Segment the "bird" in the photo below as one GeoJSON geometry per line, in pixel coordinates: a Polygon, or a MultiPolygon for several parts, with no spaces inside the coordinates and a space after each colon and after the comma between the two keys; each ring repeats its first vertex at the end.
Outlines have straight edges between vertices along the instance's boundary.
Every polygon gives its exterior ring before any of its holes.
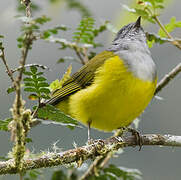
{"type": "Polygon", "coordinates": [[[115,130],[122,127],[128,127],[144,110],[146,108],[153,97],[156,88],[157,80],[157,73],[156,66],[153,60],[149,49],[147,45],[145,33],[141,25],[141,15],[136,21],[128,24],[121,28],[116,35],[110,46],[106,49],[92,58],[66,81],[64,83],[61,88],[57,89],[52,95],[52,96],[46,103],[54,106],[77,120],[88,127],[88,139],[90,139],[90,128],[93,128],[107,132],[115,130]]]}

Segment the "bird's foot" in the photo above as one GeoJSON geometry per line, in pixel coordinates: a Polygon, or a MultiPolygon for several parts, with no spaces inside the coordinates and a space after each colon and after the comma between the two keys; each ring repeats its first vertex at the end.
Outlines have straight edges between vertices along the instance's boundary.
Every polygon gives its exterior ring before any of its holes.
{"type": "Polygon", "coordinates": [[[119,130],[119,135],[117,136],[122,136],[125,132],[129,132],[135,137],[136,143],[137,144],[139,145],[139,152],[141,150],[143,143],[143,141],[141,133],[135,129],[128,127],[123,127],[119,128],[120,132],[119,130]]]}
{"type": "Polygon", "coordinates": [[[133,136],[135,136],[136,143],[137,143],[139,147],[139,150],[140,152],[143,144],[143,139],[141,133],[135,129],[131,128],[127,128],[128,130],[128,132],[132,133],[133,136]]]}

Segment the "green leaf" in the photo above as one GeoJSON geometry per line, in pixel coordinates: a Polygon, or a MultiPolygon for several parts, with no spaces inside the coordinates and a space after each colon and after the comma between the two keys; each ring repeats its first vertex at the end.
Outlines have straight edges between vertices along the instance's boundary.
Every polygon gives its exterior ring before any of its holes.
{"type": "Polygon", "coordinates": [[[10,158],[5,157],[1,156],[0,157],[1,162],[2,161],[6,161],[10,159],[10,158]]]}
{"type": "Polygon", "coordinates": [[[57,170],[59,171],[54,171],[52,175],[51,180],[68,180],[67,176],[66,175],[63,171],[64,170],[57,170]]]}
{"type": "Polygon", "coordinates": [[[7,90],[8,95],[9,94],[15,91],[15,88],[13,87],[9,87],[7,90]]]}
{"type": "Polygon", "coordinates": [[[103,174],[98,176],[94,176],[93,180],[118,180],[118,179],[114,174],[110,173],[105,173],[107,174],[103,174]]]}
{"type": "Polygon", "coordinates": [[[9,119],[1,120],[0,121],[0,130],[4,131],[8,131],[8,125],[10,122],[11,120],[12,122],[12,118],[7,118],[9,119]]]}
{"type": "MultiPolygon", "coordinates": [[[[181,26],[181,21],[176,21],[176,17],[172,17],[170,20],[170,23],[169,23],[165,25],[164,24],[165,29],[169,32],[167,33],[172,33],[170,32],[174,31],[175,28],[180,28],[181,26]]],[[[167,36],[164,31],[160,28],[159,32],[158,30],[158,35],[161,37],[167,37],[167,36]]]]}
{"type": "Polygon", "coordinates": [[[30,66],[30,69],[33,74],[36,74],[37,72],[37,67],[33,66],[30,66]]]}
{"type": "Polygon", "coordinates": [[[44,99],[50,99],[50,96],[48,95],[41,95],[40,97],[44,99]]]}
{"type": "Polygon", "coordinates": [[[25,90],[23,91],[30,92],[37,92],[37,89],[32,87],[28,87],[23,89],[25,90]]]}
{"type": "Polygon", "coordinates": [[[52,3],[56,3],[60,1],[61,0],[48,0],[52,3]]]}
{"type": "Polygon", "coordinates": [[[27,77],[22,80],[24,81],[35,81],[31,78],[27,77]]]}
{"type": "Polygon", "coordinates": [[[24,71],[23,74],[29,76],[33,75],[32,72],[26,71],[24,71]]]}
{"type": "Polygon", "coordinates": [[[83,43],[88,43],[92,44],[92,40],[91,38],[93,37],[94,25],[94,19],[89,17],[88,18],[84,18],[81,20],[79,25],[76,30],[78,31],[74,32],[73,40],[78,43],[80,42],[83,43]]]}
{"type": "Polygon", "coordinates": [[[148,12],[146,12],[146,11],[141,9],[135,8],[135,12],[136,14],[145,18],[148,18],[149,16],[148,12]]]}
{"type": "Polygon", "coordinates": [[[49,84],[46,82],[40,82],[39,84],[38,82],[38,87],[49,87],[49,84]]]}
{"type": "Polygon", "coordinates": [[[72,65],[69,65],[69,66],[63,76],[60,80],[60,81],[57,79],[51,83],[49,87],[50,87],[51,91],[55,91],[51,94],[54,94],[56,90],[62,87],[63,83],[67,81],[70,77],[72,70],[72,65]]]}
{"type": "Polygon", "coordinates": [[[142,179],[141,175],[142,177],[142,173],[137,169],[131,169],[123,167],[116,167],[116,166],[111,164],[111,165],[103,170],[105,174],[106,173],[111,173],[120,178],[125,179],[131,180],[136,179],[140,179],[140,180],[142,179]]]}
{"type": "Polygon", "coordinates": [[[48,67],[37,64],[30,64],[25,68],[29,67],[29,68],[31,72],[27,71],[25,71],[25,74],[30,77],[28,77],[24,78],[24,87],[25,85],[24,91],[28,92],[32,92],[31,93],[28,97],[28,99],[33,100],[41,100],[41,98],[48,99],[49,99],[50,90],[48,89],[49,85],[46,81],[46,78],[42,76],[43,72],[38,72],[38,68],[47,69],[47,68],[48,67]]]}
{"type": "Polygon", "coordinates": [[[24,140],[28,143],[32,142],[34,141],[30,138],[27,138],[24,140]]]}
{"type": "MultiPolygon", "coordinates": [[[[67,3],[68,8],[76,10],[83,16],[81,17],[90,17],[91,16],[91,12],[90,11],[81,1],[77,0],[68,0],[64,1],[67,3]]],[[[54,0],[52,1],[57,1],[55,0],[54,0]]]]}
{"type": "Polygon", "coordinates": [[[64,25],[60,25],[62,26],[57,26],[56,29],[59,30],[65,31],[69,29],[64,25]]]}
{"type": "Polygon", "coordinates": [[[147,42],[147,43],[150,49],[152,47],[154,43],[157,43],[162,44],[170,41],[171,40],[163,37],[161,37],[156,34],[154,34],[146,32],[147,42]]]}
{"type": "Polygon", "coordinates": [[[49,94],[50,92],[51,91],[47,88],[41,88],[38,90],[42,93],[44,93],[49,94]]]}
{"type": "Polygon", "coordinates": [[[49,87],[50,87],[51,91],[53,91],[57,89],[63,87],[60,85],[60,81],[57,79],[52,82],[51,83],[49,87]]]}
{"type": "Polygon", "coordinates": [[[39,72],[35,75],[39,76],[45,74],[43,72],[39,72]]]}
{"type": "Polygon", "coordinates": [[[40,81],[46,81],[46,78],[44,77],[38,77],[37,80],[40,81]]]}
{"type": "Polygon", "coordinates": [[[35,22],[41,24],[41,25],[51,20],[52,19],[48,17],[44,15],[45,16],[40,17],[35,19],[35,22]]]}
{"type": "Polygon", "coordinates": [[[24,179],[25,180],[37,180],[41,179],[40,175],[43,173],[39,170],[30,170],[28,171],[27,171],[25,176],[24,179]]]}
{"type": "Polygon", "coordinates": [[[43,39],[48,39],[46,38],[50,37],[51,33],[48,31],[44,31],[43,34],[43,39]]]}
{"type": "Polygon", "coordinates": [[[100,43],[95,43],[94,40],[99,34],[105,30],[107,26],[105,25],[109,22],[107,20],[104,24],[97,28],[94,28],[94,26],[95,22],[93,18],[87,17],[89,18],[83,18],[80,22],[79,26],[76,28],[76,32],[74,32],[73,40],[76,44],[78,43],[82,43],[84,48],[85,46],[86,48],[91,47],[93,46],[94,48],[100,45],[100,43]]]}
{"type": "Polygon", "coordinates": [[[27,82],[23,85],[27,86],[31,86],[34,87],[36,85],[32,82],[27,82]]]}
{"type": "Polygon", "coordinates": [[[37,76],[38,75],[34,74],[30,77],[32,77],[33,81],[37,81],[37,76]]]}
{"type": "Polygon", "coordinates": [[[38,109],[38,118],[42,119],[46,119],[58,122],[62,124],[63,125],[67,125],[69,127],[73,127],[77,125],[79,123],[76,120],[65,114],[58,109],[51,105],[46,105],[45,107],[38,109]]]}

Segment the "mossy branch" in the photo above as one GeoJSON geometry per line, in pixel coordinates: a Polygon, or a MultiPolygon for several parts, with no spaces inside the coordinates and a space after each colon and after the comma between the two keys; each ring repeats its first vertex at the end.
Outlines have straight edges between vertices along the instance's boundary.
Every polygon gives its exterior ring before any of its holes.
{"type": "MultiPolygon", "coordinates": [[[[46,154],[36,158],[32,159],[23,159],[22,166],[22,171],[26,171],[28,170],[41,168],[57,166],[61,165],[65,165],[73,163],[77,163],[78,165],[82,164],[85,160],[90,159],[92,159],[98,156],[103,155],[103,156],[109,152],[118,150],[118,149],[131,146],[138,146],[135,136],[123,137],[115,136],[117,137],[113,137],[103,140],[96,140],[92,143],[94,144],[84,146],[66,151],[59,153],[50,152],[46,154]]],[[[181,136],[168,135],[152,134],[146,134],[142,136],[143,140],[143,145],[152,145],[176,147],[181,147],[181,136]]],[[[0,162],[0,174],[14,174],[19,173],[17,169],[14,165],[14,160],[10,159],[12,160],[9,160],[4,162],[0,162]]]]}

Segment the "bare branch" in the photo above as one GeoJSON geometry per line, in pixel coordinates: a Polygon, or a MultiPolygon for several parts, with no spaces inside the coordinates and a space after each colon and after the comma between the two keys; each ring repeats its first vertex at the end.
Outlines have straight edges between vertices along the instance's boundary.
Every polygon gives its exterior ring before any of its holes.
{"type": "MultiPolygon", "coordinates": [[[[45,70],[50,70],[50,68],[44,65],[40,64],[34,64],[36,63],[32,64],[28,64],[24,65],[24,69],[25,68],[32,67],[33,66],[38,67],[44,70],[47,69],[45,70]]],[[[12,69],[11,72],[14,73],[22,69],[23,69],[23,67],[21,66],[17,67],[16,69],[12,69]]]]}
{"type": "MultiPolygon", "coordinates": [[[[112,152],[117,150],[120,148],[131,146],[138,146],[135,136],[123,137],[116,136],[118,137],[113,137],[103,140],[96,140],[92,143],[94,144],[84,146],[74,149],[58,153],[51,152],[34,159],[24,159],[23,162],[22,171],[41,168],[46,167],[51,167],[60,165],[64,165],[72,163],[77,163],[81,160],[83,162],[88,159],[94,158],[101,155],[103,156],[109,152],[112,152]]],[[[146,134],[142,136],[143,141],[143,145],[154,145],[176,147],[181,147],[181,136],[168,135],[152,134],[146,134]]],[[[0,162],[0,174],[14,174],[18,173],[18,169],[14,166],[14,162],[12,159],[4,162],[0,162]]]]}
{"type": "Polygon", "coordinates": [[[0,56],[7,70],[7,73],[13,83],[14,83],[14,80],[12,72],[9,67],[6,60],[4,50],[4,48],[1,48],[1,55],[0,56]]]}
{"type": "Polygon", "coordinates": [[[86,47],[83,47],[84,60],[85,64],[86,63],[89,61],[87,49],[86,47]]]}
{"type": "Polygon", "coordinates": [[[157,85],[157,87],[155,93],[156,94],[164,88],[171,80],[175,78],[177,74],[179,74],[180,71],[181,73],[181,63],[179,63],[176,67],[172,69],[169,73],[164,76],[157,85]]]}
{"type": "Polygon", "coordinates": [[[76,54],[80,60],[81,64],[84,65],[85,65],[86,62],[85,61],[80,52],[79,48],[76,46],[73,47],[73,48],[76,54]]]}

